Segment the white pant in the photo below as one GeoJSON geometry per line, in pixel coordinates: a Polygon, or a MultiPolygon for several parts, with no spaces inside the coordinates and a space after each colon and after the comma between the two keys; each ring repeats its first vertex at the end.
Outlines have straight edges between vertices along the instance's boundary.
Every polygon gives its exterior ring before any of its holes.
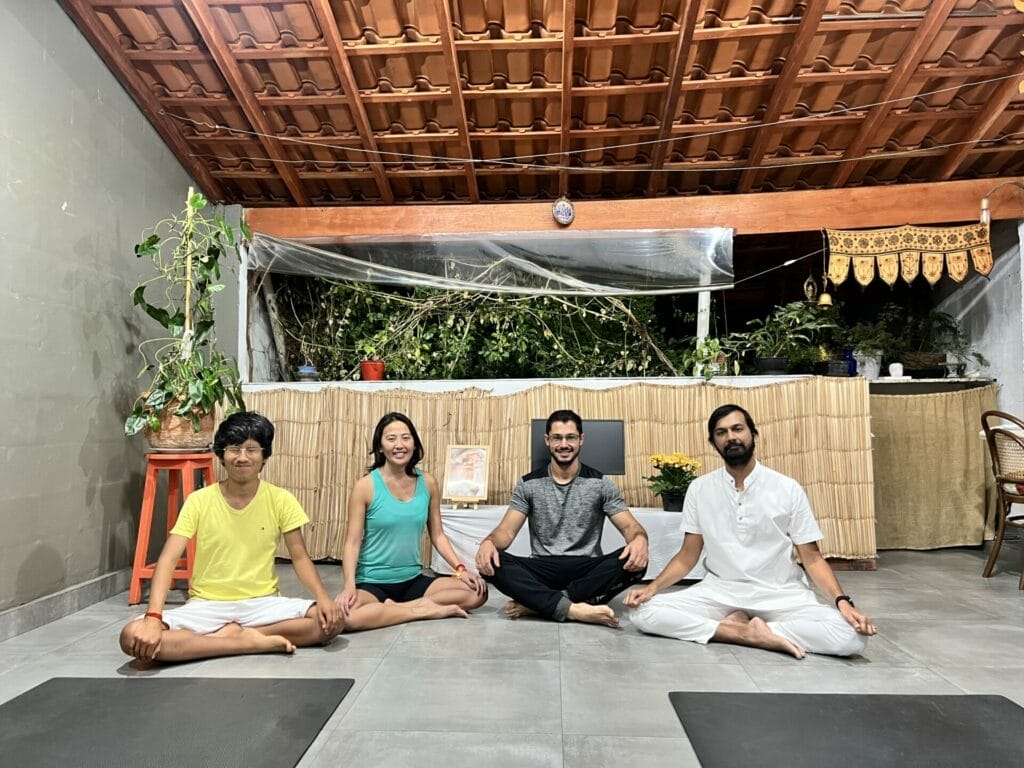
{"type": "Polygon", "coordinates": [[[164,612],[163,621],[171,629],[182,629],[202,634],[210,634],[230,623],[236,623],[244,627],[259,627],[305,616],[314,601],[302,598],[289,598],[277,595],[234,601],[222,601],[191,598],[184,605],[164,612]]]}
{"type": "Polygon", "coordinates": [[[819,602],[811,590],[803,588],[772,593],[770,597],[764,600],[733,594],[725,582],[703,582],[677,592],[656,595],[649,601],[632,610],[630,619],[643,632],[706,644],[711,640],[722,620],[729,614],[738,610],[765,620],[772,632],[813,653],[847,656],[861,653],[866,646],[866,638],[856,633],[835,608],[819,602]]]}

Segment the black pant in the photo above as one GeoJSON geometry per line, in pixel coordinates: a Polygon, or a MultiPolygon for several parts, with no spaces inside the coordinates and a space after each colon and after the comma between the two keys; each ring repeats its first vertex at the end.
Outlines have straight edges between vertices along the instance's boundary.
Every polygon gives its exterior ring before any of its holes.
{"type": "Polygon", "coordinates": [[[512,599],[546,618],[565,620],[569,605],[580,602],[596,605],[607,603],[617,594],[642,580],[645,571],[628,571],[624,569],[625,560],[619,560],[623,547],[601,557],[576,556],[559,556],[521,557],[503,551],[499,554],[501,563],[492,576],[483,578],[512,599]]]}

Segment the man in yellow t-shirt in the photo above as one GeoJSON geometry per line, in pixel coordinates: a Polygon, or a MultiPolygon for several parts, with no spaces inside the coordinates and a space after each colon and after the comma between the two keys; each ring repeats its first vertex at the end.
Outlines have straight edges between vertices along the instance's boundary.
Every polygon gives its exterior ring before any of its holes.
{"type": "Polygon", "coordinates": [[[151,583],[148,608],[144,616],[126,624],[120,635],[121,650],[142,662],[191,660],[221,656],[276,652],[292,653],[296,647],[327,643],[343,630],[343,617],[325,589],[306,550],[300,527],[309,521],[293,494],[258,478],[272,451],[274,428],[268,419],[252,411],[230,415],[216,431],[213,448],[226,471],[227,479],[189,495],[161,553],[151,583]],[[193,535],[197,543],[188,603],[181,607],[163,612],[172,573],[193,535]],[[298,578],[315,599],[284,598],[279,592],[274,565],[278,541],[282,535],[298,578]]]}

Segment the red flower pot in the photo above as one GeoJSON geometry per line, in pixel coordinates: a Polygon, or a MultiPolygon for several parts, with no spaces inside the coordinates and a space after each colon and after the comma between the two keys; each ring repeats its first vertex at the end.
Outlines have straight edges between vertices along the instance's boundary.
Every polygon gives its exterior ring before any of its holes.
{"type": "Polygon", "coordinates": [[[360,373],[362,381],[380,380],[384,380],[385,366],[384,361],[376,360],[364,360],[360,362],[360,373]]]}

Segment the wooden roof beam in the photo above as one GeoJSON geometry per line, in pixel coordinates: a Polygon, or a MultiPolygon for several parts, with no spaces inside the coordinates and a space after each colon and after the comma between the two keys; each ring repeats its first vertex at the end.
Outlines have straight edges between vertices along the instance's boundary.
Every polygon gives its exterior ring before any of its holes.
{"type": "Polygon", "coordinates": [[[575,0],[563,0],[562,26],[563,30],[562,41],[560,122],[559,149],[559,162],[562,167],[558,176],[559,195],[568,195],[569,174],[567,169],[570,164],[572,104],[572,84],[575,32],[575,0]]]}
{"type": "MultiPolygon", "coordinates": [[[[818,230],[822,227],[839,228],[885,227],[906,224],[932,225],[978,221],[980,200],[998,184],[1018,178],[993,178],[977,180],[825,190],[734,195],[703,195],[605,201],[582,200],[574,203],[576,215],[572,227],[573,232],[625,229],[649,229],[732,226],[738,235],[818,230]]],[[[346,236],[420,237],[425,232],[468,233],[561,231],[551,215],[550,202],[507,204],[384,206],[347,206],[316,208],[287,207],[247,209],[246,218],[253,230],[281,237],[335,242],[346,236]]],[[[999,218],[1024,218],[1024,196],[999,196],[999,218]]]]}
{"type": "Polygon", "coordinates": [[[383,164],[365,108],[359,98],[359,91],[351,65],[346,55],[343,42],[329,0],[311,0],[312,11],[320,27],[332,61],[339,77],[347,105],[362,143],[362,147],[371,151],[364,156],[372,169],[383,203],[390,204],[394,202],[394,193],[385,173],[383,164]]]}
{"type": "Polygon", "coordinates": [[[280,143],[272,134],[272,130],[257,100],[246,82],[238,64],[220,33],[213,18],[207,0],[182,0],[182,4],[230,89],[232,94],[254,131],[258,132],[260,141],[269,158],[274,164],[277,172],[297,204],[308,207],[311,203],[296,172],[286,161],[287,157],[280,143]]]}
{"type": "Polygon", "coordinates": [[[435,0],[434,5],[439,27],[439,34],[443,56],[449,79],[452,103],[456,113],[456,120],[462,154],[464,159],[464,169],[470,202],[477,203],[480,199],[469,135],[468,122],[465,102],[462,95],[461,78],[454,44],[453,27],[450,5],[446,0],[435,0]]]}
{"type": "Polygon", "coordinates": [[[737,184],[736,192],[743,194],[750,191],[754,183],[762,174],[753,167],[760,165],[768,148],[769,142],[777,129],[774,124],[779,120],[786,101],[793,96],[794,85],[817,33],[819,24],[826,8],[826,0],[808,0],[800,25],[794,38],[786,53],[785,63],[777,81],[771,92],[771,96],[761,120],[762,126],[756,129],[753,141],[746,164],[752,167],[743,172],[737,184]]]}
{"type": "Polygon", "coordinates": [[[166,115],[164,108],[142,79],[134,67],[129,64],[119,46],[106,29],[86,0],[60,0],[62,6],[104,61],[188,173],[197,183],[207,198],[219,203],[226,199],[223,187],[214,177],[206,166],[196,158],[181,133],[181,124],[166,115]]]}
{"type": "MultiPolygon", "coordinates": [[[[957,4],[957,0],[935,0],[929,7],[922,25],[914,35],[908,48],[901,54],[899,62],[882,90],[876,106],[872,108],[844,154],[845,159],[861,158],[870,140],[877,140],[877,133],[894,106],[893,100],[899,96],[909,83],[936,36],[957,4]]],[[[830,182],[831,187],[843,187],[856,167],[854,162],[845,162],[838,167],[830,182]]]]}
{"type": "Polygon", "coordinates": [[[670,144],[669,139],[681,99],[683,78],[695,31],[697,20],[702,4],[691,0],[686,7],[686,12],[680,23],[680,28],[675,47],[658,138],[651,155],[651,164],[653,169],[645,192],[648,197],[654,196],[660,191],[664,181],[664,175],[658,172],[664,163],[670,144]]]}
{"type": "Polygon", "coordinates": [[[1024,73],[1024,59],[1017,64],[1014,70],[1017,77],[1010,78],[999,84],[969,127],[965,130],[962,140],[968,142],[949,150],[937,168],[933,176],[933,181],[947,181],[956,171],[964,160],[972,151],[975,144],[983,139],[991,127],[1018,94],[1021,83],[1021,77],[1024,73]]]}

